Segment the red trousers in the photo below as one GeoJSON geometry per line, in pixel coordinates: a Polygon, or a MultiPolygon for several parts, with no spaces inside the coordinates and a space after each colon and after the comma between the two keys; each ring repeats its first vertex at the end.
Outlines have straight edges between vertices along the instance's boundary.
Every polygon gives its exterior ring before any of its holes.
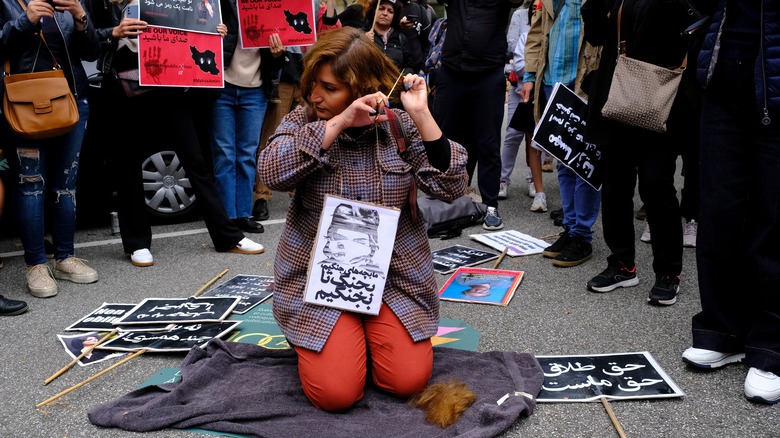
{"type": "Polygon", "coordinates": [[[339,411],[347,409],[363,397],[368,363],[367,346],[370,353],[372,379],[377,386],[399,397],[409,397],[424,389],[432,375],[433,358],[432,343],[428,340],[415,343],[392,310],[383,304],[377,317],[346,312],[342,313],[324,347],[320,353],[300,347],[294,347],[298,354],[298,369],[305,394],[316,407],[328,411],[339,411]]]}

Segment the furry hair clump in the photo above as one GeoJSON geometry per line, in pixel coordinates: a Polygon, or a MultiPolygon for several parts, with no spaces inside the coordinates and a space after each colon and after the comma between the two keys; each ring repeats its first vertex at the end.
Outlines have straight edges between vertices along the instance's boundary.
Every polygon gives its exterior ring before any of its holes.
{"type": "Polygon", "coordinates": [[[445,428],[457,422],[461,416],[476,400],[476,395],[462,382],[456,379],[444,382],[438,382],[431,385],[411,399],[409,403],[412,407],[419,408],[424,412],[427,421],[440,427],[445,428]]]}

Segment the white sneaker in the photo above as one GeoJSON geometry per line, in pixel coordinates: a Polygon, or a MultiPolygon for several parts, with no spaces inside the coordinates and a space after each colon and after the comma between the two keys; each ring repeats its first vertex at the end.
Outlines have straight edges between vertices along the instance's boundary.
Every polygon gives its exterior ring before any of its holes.
{"type": "Polygon", "coordinates": [[[264,247],[260,244],[253,241],[245,237],[240,241],[239,241],[235,247],[229,250],[229,252],[237,253],[242,254],[260,254],[264,252],[264,247]]]}
{"type": "Polygon", "coordinates": [[[696,248],[696,240],[698,224],[695,220],[691,220],[685,224],[683,230],[683,246],[690,248],[696,248]]]}
{"type": "Polygon", "coordinates": [[[640,239],[642,242],[649,243],[651,242],[651,235],[649,223],[646,219],[645,221],[645,225],[642,234],[641,233],[640,239]]]}
{"type": "Polygon", "coordinates": [[[728,364],[742,361],[745,357],[745,353],[725,353],[712,350],[690,347],[683,352],[682,357],[683,361],[698,368],[711,369],[719,368],[728,364]]]}
{"type": "Polygon", "coordinates": [[[507,196],[508,188],[508,183],[504,182],[500,182],[499,190],[498,195],[498,199],[507,199],[508,195],[507,196]]]}
{"type": "Polygon", "coordinates": [[[528,185],[528,195],[529,197],[533,198],[535,197],[537,193],[533,182],[529,182],[528,185]]]}
{"type": "Polygon", "coordinates": [[[746,399],[756,402],[768,404],[777,404],[780,400],[780,377],[771,372],[760,370],[751,366],[745,380],[744,387],[744,391],[746,399]]]}
{"type": "Polygon", "coordinates": [[[130,256],[131,262],[134,266],[142,267],[146,267],[154,265],[154,261],[151,253],[148,248],[144,248],[132,252],[130,256]]]}
{"type": "Polygon", "coordinates": [[[546,196],[544,192],[538,192],[535,196],[532,204],[530,210],[533,212],[545,212],[549,209],[547,207],[546,196]]]}

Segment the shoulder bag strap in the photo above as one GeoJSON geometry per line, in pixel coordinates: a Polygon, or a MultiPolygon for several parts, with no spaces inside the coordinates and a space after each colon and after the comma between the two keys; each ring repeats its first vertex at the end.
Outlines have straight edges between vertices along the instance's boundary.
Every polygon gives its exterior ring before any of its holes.
{"type": "MultiPolygon", "coordinates": [[[[47,44],[42,30],[38,32],[38,33],[43,43],[50,55],[52,60],[53,66],[56,69],[62,69],[55,57],[49,48],[47,44]]],[[[16,0],[21,5],[22,9],[26,12],[27,8],[23,0],[16,0]]],[[[10,71],[6,71],[6,73],[10,73],[10,71]]]]}
{"type": "MultiPolygon", "coordinates": [[[[626,42],[621,40],[620,36],[621,34],[621,23],[623,6],[624,2],[622,0],[618,11],[617,20],[617,30],[618,52],[618,56],[622,55],[626,55],[626,42]]],[[[682,62],[680,66],[671,70],[680,72],[686,69],[687,65],[688,53],[686,49],[686,53],[682,62]]]]}

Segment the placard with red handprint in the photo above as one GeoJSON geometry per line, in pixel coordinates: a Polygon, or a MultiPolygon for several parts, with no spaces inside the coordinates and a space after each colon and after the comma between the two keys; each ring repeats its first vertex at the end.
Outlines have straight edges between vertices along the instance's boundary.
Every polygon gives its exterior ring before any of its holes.
{"type": "Polygon", "coordinates": [[[310,46],[316,41],[316,12],[312,0],[238,0],[238,9],[240,44],[245,48],[269,47],[269,39],[271,34],[278,33],[284,46],[310,46]]]}
{"type": "Polygon", "coordinates": [[[139,37],[139,60],[140,84],[146,86],[200,87],[211,88],[224,88],[223,71],[223,61],[222,40],[221,36],[159,27],[149,26],[139,37]]]}
{"type": "Polygon", "coordinates": [[[216,25],[222,22],[220,4],[218,0],[157,0],[153,1],[139,1],[140,19],[145,21],[150,25],[213,34],[217,34],[216,25]]]}

